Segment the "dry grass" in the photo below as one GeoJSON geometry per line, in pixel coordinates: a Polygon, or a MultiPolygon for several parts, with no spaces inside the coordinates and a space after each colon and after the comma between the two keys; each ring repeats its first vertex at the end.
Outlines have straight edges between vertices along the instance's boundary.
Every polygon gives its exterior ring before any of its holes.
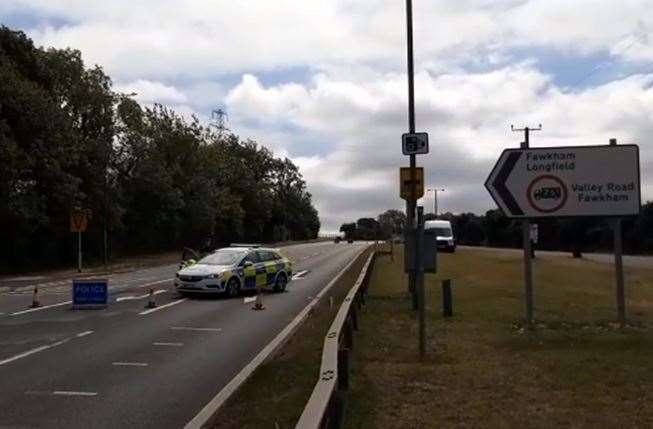
{"type": "Polygon", "coordinates": [[[564,257],[538,259],[535,265],[536,317],[538,321],[534,330],[524,329],[522,323],[524,308],[520,255],[496,255],[491,252],[466,250],[453,255],[440,255],[440,274],[426,277],[429,354],[423,362],[417,356],[417,325],[405,292],[406,280],[400,266],[401,254],[391,263],[388,257],[378,258],[370,287],[370,298],[361,319],[363,329],[356,336],[355,358],[346,421],[349,428],[519,427],[538,428],[565,427],[651,427],[653,423],[653,318],[653,269],[627,269],[627,309],[631,325],[620,331],[613,322],[616,317],[612,266],[564,257]],[[443,277],[454,280],[454,317],[444,322],[440,312],[440,281],[443,277]]]}

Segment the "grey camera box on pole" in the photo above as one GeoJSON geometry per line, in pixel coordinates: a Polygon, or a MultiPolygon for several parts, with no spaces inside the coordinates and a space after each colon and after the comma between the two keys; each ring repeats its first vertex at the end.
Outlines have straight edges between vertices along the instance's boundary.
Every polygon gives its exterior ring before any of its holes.
{"type": "MultiPolygon", "coordinates": [[[[424,230],[423,261],[424,272],[429,273],[437,273],[437,237],[434,230],[424,230]]],[[[415,260],[414,256],[415,242],[415,231],[406,232],[406,240],[404,248],[405,268],[405,272],[409,272],[411,269],[415,269],[415,260]]]]}

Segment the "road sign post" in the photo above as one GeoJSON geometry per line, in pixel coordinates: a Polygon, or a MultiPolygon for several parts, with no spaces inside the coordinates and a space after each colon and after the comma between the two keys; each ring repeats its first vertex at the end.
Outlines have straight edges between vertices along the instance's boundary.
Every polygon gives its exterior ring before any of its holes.
{"type": "Polygon", "coordinates": [[[424,218],[423,207],[418,207],[417,225],[415,269],[416,281],[416,285],[418,300],[418,313],[419,335],[419,352],[421,357],[424,357],[426,353],[426,337],[425,314],[425,301],[424,278],[424,266],[422,254],[423,254],[424,242],[424,218]]]}
{"type": "Polygon", "coordinates": [[[527,319],[532,320],[532,268],[531,264],[529,230],[527,226],[529,219],[552,217],[587,217],[592,216],[613,217],[616,287],[618,318],[620,325],[626,325],[622,251],[621,217],[638,215],[641,207],[641,190],[639,162],[639,148],[635,145],[616,145],[616,139],[611,139],[609,145],[560,147],[530,148],[526,144],[520,149],[508,149],[504,151],[487,179],[485,186],[499,207],[508,218],[524,220],[524,269],[526,292],[527,319]]]}
{"type": "Polygon", "coordinates": [[[87,209],[82,209],[77,207],[72,209],[70,213],[70,231],[77,234],[77,269],[81,274],[82,268],[82,233],[86,231],[91,211],[87,209]]]}

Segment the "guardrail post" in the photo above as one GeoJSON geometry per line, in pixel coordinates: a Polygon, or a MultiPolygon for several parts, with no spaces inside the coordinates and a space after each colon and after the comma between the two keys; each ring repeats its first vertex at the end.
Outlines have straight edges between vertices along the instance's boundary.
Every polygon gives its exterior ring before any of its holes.
{"type": "Polygon", "coordinates": [[[349,375],[350,371],[349,350],[347,349],[340,349],[338,352],[338,389],[344,391],[349,390],[349,375]]]}
{"type": "Polygon", "coordinates": [[[443,310],[443,317],[453,317],[453,306],[452,297],[451,280],[447,279],[442,281],[442,288],[443,310]]]}
{"type": "Polygon", "coordinates": [[[352,350],[353,348],[353,333],[351,321],[347,320],[344,327],[344,338],[345,348],[352,350]]]}
{"type": "Polygon", "coordinates": [[[354,331],[359,331],[358,318],[357,310],[356,306],[352,306],[350,312],[350,318],[351,316],[352,326],[354,331]]]}
{"type": "Polygon", "coordinates": [[[339,429],[343,426],[344,420],[345,403],[344,392],[337,389],[336,390],[333,395],[330,405],[329,417],[327,422],[326,427],[330,429],[339,429]]]}

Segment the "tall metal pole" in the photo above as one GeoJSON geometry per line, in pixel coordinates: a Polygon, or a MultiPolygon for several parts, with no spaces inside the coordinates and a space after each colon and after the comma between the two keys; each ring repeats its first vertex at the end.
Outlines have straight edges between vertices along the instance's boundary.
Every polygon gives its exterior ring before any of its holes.
{"type": "MultiPolygon", "coordinates": [[[[530,223],[528,219],[524,219],[522,222],[522,232],[524,271],[525,295],[526,317],[527,324],[532,324],[534,320],[534,303],[533,284],[532,261],[532,245],[530,237],[530,223]]],[[[515,129],[511,124],[511,131],[524,131],[524,141],[521,145],[521,148],[526,149],[530,148],[530,131],[538,131],[542,129],[541,123],[537,128],[532,128],[526,127],[522,129],[515,129]]]]}
{"type": "Polygon", "coordinates": [[[438,211],[438,189],[434,189],[434,214],[437,219],[438,211]]]}
{"type": "MultiPolygon", "coordinates": [[[[527,321],[529,324],[533,324],[534,315],[533,292],[532,260],[531,253],[532,253],[530,235],[530,221],[527,219],[522,222],[523,244],[524,266],[525,291],[526,299],[526,311],[527,321]]],[[[524,148],[529,148],[530,144],[530,133],[529,127],[525,127],[524,132],[525,133],[524,148]]]]}
{"type": "MultiPolygon", "coordinates": [[[[406,16],[407,38],[407,64],[408,86],[408,115],[409,133],[415,133],[415,117],[414,94],[414,70],[413,37],[412,6],[412,0],[406,0],[406,16]]],[[[406,205],[407,223],[406,227],[410,234],[414,232],[416,200],[416,174],[415,170],[416,164],[416,155],[412,154],[410,156],[411,180],[411,198],[407,201],[406,205]]],[[[417,299],[415,288],[415,271],[410,269],[408,274],[409,280],[409,291],[412,295],[413,299],[413,310],[417,309],[417,299]]],[[[412,244],[416,246],[416,239],[412,244]]],[[[417,257],[416,252],[413,256],[417,257]]]]}
{"type": "Polygon", "coordinates": [[[425,314],[425,301],[424,278],[424,271],[422,254],[424,245],[423,236],[424,238],[424,222],[423,207],[419,207],[417,210],[417,222],[416,245],[416,254],[417,256],[415,261],[416,285],[418,300],[418,314],[419,336],[419,352],[421,357],[424,357],[426,353],[426,337],[425,314]]]}
{"type": "MultiPolygon", "coordinates": [[[[622,223],[621,218],[615,218],[613,222],[614,242],[615,275],[616,277],[616,295],[618,315],[618,320],[620,327],[624,327],[626,323],[625,296],[623,265],[622,255],[623,251],[622,232],[622,223]]],[[[617,145],[617,140],[613,138],[608,142],[612,146],[617,145]]]]}
{"type": "Polygon", "coordinates": [[[81,231],[78,231],[78,272],[81,273],[82,271],[82,235],[81,231]]]}

